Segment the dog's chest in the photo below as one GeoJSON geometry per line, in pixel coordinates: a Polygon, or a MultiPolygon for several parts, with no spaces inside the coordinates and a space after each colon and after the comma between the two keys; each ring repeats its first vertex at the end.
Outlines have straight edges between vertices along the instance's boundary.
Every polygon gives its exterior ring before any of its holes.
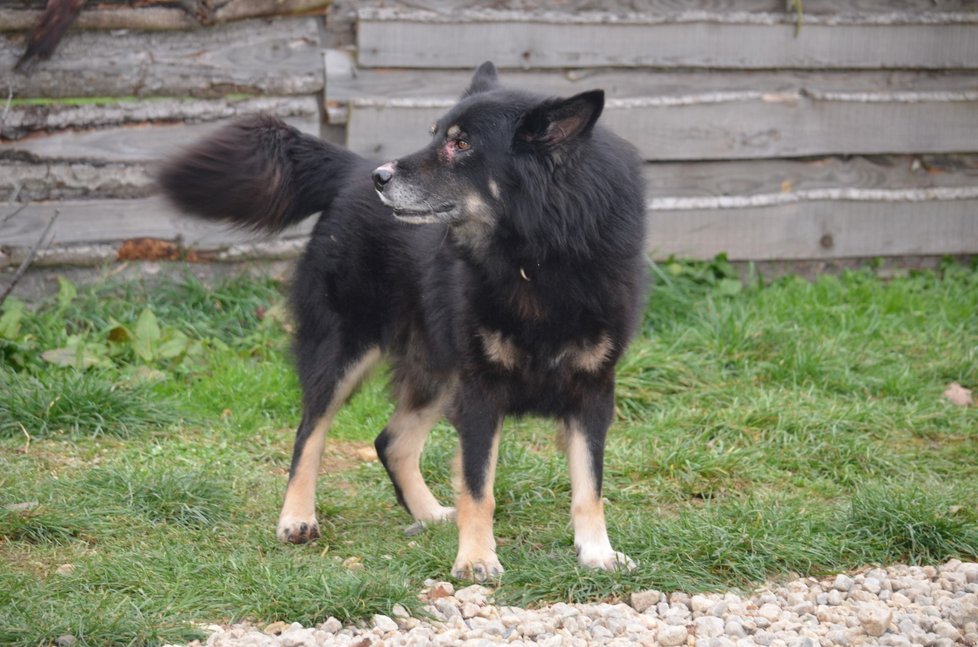
{"type": "Polygon", "coordinates": [[[609,335],[603,333],[591,338],[549,338],[545,335],[531,335],[510,334],[488,327],[479,327],[475,333],[475,351],[486,364],[497,370],[516,375],[529,374],[533,377],[544,377],[547,373],[559,372],[572,374],[583,373],[598,373],[606,367],[614,354],[614,344],[609,335]]]}

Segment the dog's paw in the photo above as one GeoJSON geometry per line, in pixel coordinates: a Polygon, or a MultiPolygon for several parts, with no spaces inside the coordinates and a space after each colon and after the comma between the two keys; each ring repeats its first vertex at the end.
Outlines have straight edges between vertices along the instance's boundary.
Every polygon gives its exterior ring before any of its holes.
{"type": "Polygon", "coordinates": [[[620,552],[614,551],[591,552],[587,551],[579,551],[578,558],[581,565],[592,568],[608,571],[618,570],[625,571],[633,571],[636,567],[636,563],[626,555],[620,552]]]}
{"type": "Polygon", "coordinates": [[[319,526],[315,518],[308,519],[290,518],[282,518],[279,522],[276,533],[279,540],[285,543],[298,544],[308,543],[314,541],[320,537],[320,533],[319,526]]]}
{"type": "Polygon", "coordinates": [[[454,521],[456,517],[456,512],[454,507],[438,507],[440,508],[423,517],[418,517],[415,522],[408,526],[404,531],[407,536],[414,536],[419,534],[425,530],[428,526],[434,524],[454,521]]]}
{"type": "Polygon", "coordinates": [[[435,523],[454,522],[456,518],[456,509],[453,507],[438,506],[438,507],[417,518],[418,521],[426,525],[435,523]]]}
{"type": "Polygon", "coordinates": [[[452,569],[452,573],[453,577],[459,580],[473,581],[481,583],[491,580],[499,580],[504,573],[504,569],[496,556],[493,554],[481,558],[467,559],[460,556],[456,559],[452,569]]]}

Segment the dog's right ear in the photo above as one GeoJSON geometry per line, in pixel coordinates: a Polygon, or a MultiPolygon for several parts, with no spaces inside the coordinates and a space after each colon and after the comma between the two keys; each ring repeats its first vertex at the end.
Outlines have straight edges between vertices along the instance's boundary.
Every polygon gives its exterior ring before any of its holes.
{"type": "Polygon", "coordinates": [[[496,69],[494,65],[491,61],[486,61],[478,67],[473,76],[469,86],[462,98],[475,94],[488,91],[498,87],[498,79],[496,69]]]}

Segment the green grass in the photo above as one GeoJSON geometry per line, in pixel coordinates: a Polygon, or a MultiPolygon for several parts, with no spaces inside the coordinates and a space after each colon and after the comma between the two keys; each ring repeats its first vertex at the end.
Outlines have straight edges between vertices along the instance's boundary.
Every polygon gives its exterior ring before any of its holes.
{"type": "MultiPolygon", "coordinates": [[[[618,418],[608,440],[605,493],[612,541],[640,564],[634,574],[582,571],[575,563],[569,520],[569,485],[564,458],[553,448],[554,424],[533,418],[507,423],[496,484],[498,554],[508,570],[495,596],[504,603],[608,599],[642,588],[701,590],[751,586],[767,578],[824,574],[871,564],[976,559],[978,548],[978,408],[955,408],[940,397],[949,381],[978,387],[978,270],[948,264],[939,271],[882,281],[869,270],[805,281],[789,277],[765,285],[755,276],[742,283],[721,259],[707,264],[671,263],[653,267],[654,286],[642,333],[619,368],[618,418]]],[[[0,644],[35,645],[71,633],[83,644],[153,644],[197,638],[201,624],[241,620],[316,623],[326,618],[357,619],[401,603],[413,608],[424,578],[447,578],[457,543],[453,526],[435,527],[413,538],[400,531],[412,522],[396,503],[382,466],[359,457],[391,412],[381,374],[371,381],[338,418],[328,445],[317,507],[324,537],[312,546],[282,546],[273,538],[300,402],[289,360],[280,286],[269,280],[237,279],[209,288],[196,283],[105,285],[79,290],[63,281],[58,297],[36,307],[8,300],[0,317],[0,596],[0,644]]],[[[427,448],[423,467],[435,494],[450,500],[450,464],[456,445],[453,430],[440,424],[427,448]]]]}

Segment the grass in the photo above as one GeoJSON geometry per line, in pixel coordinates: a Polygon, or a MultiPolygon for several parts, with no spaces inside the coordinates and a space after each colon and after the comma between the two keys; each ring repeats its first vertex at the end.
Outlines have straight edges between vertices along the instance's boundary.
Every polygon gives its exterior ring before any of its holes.
{"type": "MultiPolygon", "coordinates": [[[[669,263],[653,267],[654,285],[642,333],[619,368],[618,416],[606,456],[606,494],[612,541],[641,565],[635,573],[600,573],[577,568],[568,521],[569,486],[564,459],[553,448],[554,425],[531,418],[507,423],[496,487],[499,555],[508,570],[495,596],[506,603],[609,599],[643,588],[699,590],[751,586],[767,578],[824,573],[895,562],[929,563],[978,557],[978,408],[955,408],[940,397],[948,381],[978,386],[978,270],[955,265],[884,281],[867,269],[808,281],[790,277],[765,284],[756,276],[741,282],[722,259],[709,263],[669,263]]],[[[199,638],[202,624],[242,620],[317,623],[331,615],[348,620],[388,611],[395,602],[416,608],[416,594],[426,577],[447,578],[456,546],[455,528],[442,526],[410,538],[399,531],[411,521],[397,505],[382,466],[361,455],[392,412],[380,374],[341,413],[328,445],[317,507],[324,537],[312,546],[282,546],[273,535],[300,401],[290,362],[280,286],[269,280],[236,279],[210,289],[195,282],[96,286],[80,290],[63,281],[57,298],[35,307],[8,299],[0,319],[0,584],[0,644],[33,645],[70,633],[82,644],[155,644],[199,638]]],[[[426,451],[423,468],[437,496],[450,500],[450,464],[456,445],[451,428],[438,426],[426,451]]]]}

